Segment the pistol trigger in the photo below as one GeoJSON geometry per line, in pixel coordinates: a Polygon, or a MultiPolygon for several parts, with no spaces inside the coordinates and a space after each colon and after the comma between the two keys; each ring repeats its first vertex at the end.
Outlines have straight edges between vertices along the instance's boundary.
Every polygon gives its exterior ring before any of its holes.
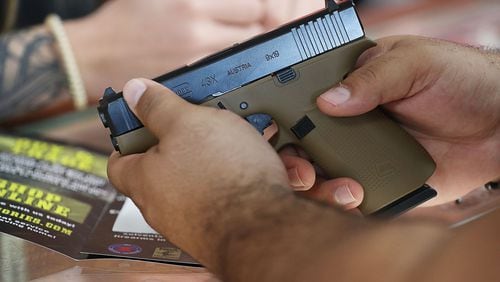
{"type": "Polygon", "coordinates": [[[262,134],[260,135],[264,135],[264,130],[272,124],[272,118],[270,115],[264,114],[252,114],[254,115],[247,116],[246,119],[255,128],[262,134]]]}

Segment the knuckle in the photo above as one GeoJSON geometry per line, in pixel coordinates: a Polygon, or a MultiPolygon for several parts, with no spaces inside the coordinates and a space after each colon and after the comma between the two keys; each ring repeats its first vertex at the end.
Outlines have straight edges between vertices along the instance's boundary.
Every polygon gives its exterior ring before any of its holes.
{"type": "Polygon", "coordinates": [[[372,83],[377,80],[377,76],[376,72],[373,68],[373,67],[368,65],[359,69],[355,72],[357,80],[358,80],[362,83],[368,85],[372,83]]]}
{"type": "Polygon", "coordinates": [[[384,74],[379,72],[385,71],[380,68],[378,64],[381,64],[381,57],[379,57],[376,63],[372,63],[364,66],[356,70],[351,77],[351,81],[349,78],[346,81],[347,86],[359,97],[359,105],[368,108],[372,108],[377,105],[381,103],[383,99],[384,93],[379,90],[383,88],[381,85],[384,74]]]}

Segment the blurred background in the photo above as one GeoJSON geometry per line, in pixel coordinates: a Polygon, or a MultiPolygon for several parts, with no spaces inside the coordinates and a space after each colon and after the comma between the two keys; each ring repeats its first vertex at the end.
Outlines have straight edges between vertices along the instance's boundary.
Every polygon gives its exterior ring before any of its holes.
{"type": "MultiPolygon", "coordinates": [[[[364,0],[357,3],[367,36],[374,39],[390,35],[413,34],[439,38],[474,45],[482,45],[500,49],[500,0],[364,0]]],[[[108,281],[213,281],[214,279],[201,268],[191,268],[134,261],[108,260],[78,262],[46,249],[4,234],[0,234],[0,246],[1,258],[0,281],[27,281],[35,279],[39,281],[98,281],[104,279],[108,281]]],[[[0,0],[0,31],[13,31],[41,24],[49,13],[56,13],[64,19],[73,19],[90,14],[102,5],[102,1],[94,0],[21,0],[17,1],[0,0]]],[[[27,133],[36,133],[56,139],[84,145],[106,152],[111,150],[107,131],[103,129],[93,106],[84,112],[70,113],[17,127],[16,130],[27,133]]],[[[451,224],[476,216],[499,202],[490,202],[483,192],[476,192],[465,205],[457,206],[452,203],[432,212],[451,224]]],[[[324,2],[316,0],[320,5],[324,2]]]]}
{"type": "MultiPolygon", "coordinates": [[[[374,38],[397,34],[418,34],[474,44],[500,46],[500,2],[495,0],[443,0],[439,1],[425,0],[361,0],[356,2],[360,11],[363,22],[370,36],[374,38]]],[[[46,15],[50,13],[57,13],[64,19],[72,19],[87,15],[99,8],[103,1],[97,0],[82,0],[78,1],[58,0],[22,0],[16,1],[2,0],[2,12],[4,20],[0,30],[24,28],[42,23],[46,15]],[[11,12],[10,17],[6,16],[9,9],[16,9],[15,17],[11,12]]],[[[321,0],[312,0],[321,3],[321,0]]]]}
{"type": "MultiPolygon", "coordinates": [[[[358,9],[368,37],[375,39],[385,36],[407,34],[421,35],[449,40],[472,45],[481,45],[500,49],[500,0],[444,0],[440,1],[424,0],[357,0],[358,9]]],[[[64,19],[74,19],[91,14],[102,6],[103,1],[95,0],[72,1],[68,0],[40,0],[36,1],[22,0],[1,0],[0,6],[4,21],[0,23],[0,30],[15,30],[41,24],[46,16],[51,13],[56,13],[64,19]]],[[[106,152],[112,150],[107,138],[107,133],[98,122],[93,108],[87,111],[78,113],[71,113],[64,116],[24,125],[15,129],[22,132],[39,133],[57,139],[62,139],[77,143],[81,142],[83,136],[93,138],[85,138],[85,145],[106,152]]],[[[298,0],[294,7],[300,8],[293,13],[293,18],[308,13],[317,8],[323,6],[323,0],[311,0],[309,4],[303,4],[305,0],[298,0]],[[304,13],[299,9],[304,5],[304,13]]],[[[142,76],[151,77],[165,73],[175,68],[167,63],[164,68],[150,67],[151,71],[129,71],[128,77],[142,76]]],[[[88,93],[95,96],[101,95],[103,87],[110,86],[120,89],[121,83],[113,85],[109,83],[97,88],[97,93],[88,93]]],[[[203,54],[180,61],[175,66],[193,61],[203,54]]],[[[275,0],[275,2],[285,3],[290,0],[275,0]]],[[[119,68],[119,62],[115,62],[115,69],[119,68]]],[[[94,48],[99,48],[98,41],[94,48]]]]}
{"type": "Polygon", "coordinates": [[[492,0],[480,0],[476,1],[462,0],[448,0],[436,1],[422,0],[418,1],[412,0],[368,0],[361,3],[360,7],[362,19],[368,35],[374,38],[400,34],[413,34],[439,38],[474,45],[482,45],[500,48],[500,1],[492,0]]]}
{"type": "MultiPolygon", "coordinates": [[[[444,0],[440,1],[424,0],[363,0],[356,1],[366,33],[371,38],[376,39],[385,36],[407,34],[421,35],[449,40],[472,45],[481,45],[500,49],[500,0],[444,0]]],[[[0,21],[0,30],[18,30],[43,23],[44,18],[50,13],[56,13],[64,19],[74,19],[91,14],[101,6],[104,1],[94,0],[71,1],[67,0],[40,0],[36,1],[22,0],[1,0],[0,5],[3,21],[0,21]]],[[[87,112],[69,114],[59,117],[21,126],[17,130],[30,133],[41,133],[47,136],[72,142],[81,142],[81,136],[92,137],[86,138],[85,145],[103,151],[108,151],[112,149],[107,139],[107,134],[97,120],[94,110],[90,108],[87,112]]],[[[300,10],[293,12],[293,17],[297,17],[319,7],[323,6],[323,0],[312,0],[307,4],[299,0],[295,6],[299,8],[304,5],[304,13],[300,10]]],[[[129,71],[128,77],[141,76],[149,77],[165,73],[174,68],[166,64],[164,68],[152,67],[150,72],[144,71],[133,72],[129,71]]],[[[119,87],[123,84],[104,84],[97,92],[88,95],[101,95],[102,88],[107,86],[119,87]]],[[[201,54],[184,62],[176,62],[176,66],[192,61],[198,58],[201,54]]],[[[285,4],[288,0],[274,0],[285,4]]],[[[98,41],[94,48],[99,48],[98,41]]]]}

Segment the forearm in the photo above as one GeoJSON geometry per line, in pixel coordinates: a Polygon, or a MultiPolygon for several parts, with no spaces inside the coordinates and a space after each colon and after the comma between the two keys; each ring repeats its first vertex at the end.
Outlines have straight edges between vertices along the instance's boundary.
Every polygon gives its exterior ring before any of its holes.
{"type": "Polygon", "coordinates": [[[299,272],[307,270],[307,262],[314,262],[316,257],[322,253],[328,242],[340,242],[362,224],[357,220],[350,221],[345,217],[331,209],[314,202],[299,198],[288,192],[282,191],[275,193],[271,193],[254,202],[251,196],[247,202],[233,204],[234,211],[228,213],[222,229],[226,231],[221,238],[222,244],[216,252],[220,254],[217,269],[226,281],[237,281],[243,278],[247,281],[292,281],[299,272]],[[313,232],[324,229],[335,230],[339,232],[313,232]],[[244,213],[238,212],[243,207],[249,211],[244,213]],[[290,273],[290,268],[298,271],[290,273]]]}
{"type": "MultiPolygon", "coordinates": [[[[1,100],[0,109],[0,124],[7,127],[58,114],[75,109],[73,98],[70,94],[68,88],[67,75],[63,67],[60,49],[52,33],[44,25],[26,30],[4,35],[0,39],[0,96],[1,100]]],[[[82,76],[89,105],[97,103],[108,83],[120,81],[113,72],[101,67],[111,65],[104,54],[114,52],[100,46],[96,49],[97,40],[94,26],[88,24],[92,21],[85,17],[84,19],[64,22],[64,27],[77,62],[78,68],[82,76]]]]}
{"type": "Polygon", "coordinates": [[[334,278],[344,281],[354,281],[361,277],[372,281],[400,281],[409,279],[414,267],[433,254],[437,246],[446,237],[444,228],[431,224],[406,224],[395,223],[382,226],[357,217],[344,214],[330,207],[297,197],[280,186],[261,189],[249,189],[235,197],[220,196],[217,201],[212,201],[207,195],[207,202],[220,204],[200,208],[196,214],[191,214],[181,223],[169,220],[170,227],[161,231],[171,240],[201,261],[206,267],[225,281],[330,281],[334,278]],[[385,275],[376,280],[371,273],[384,269],[385,275]],[[359,268],[360,272],[352,271],[359,268]]]}
{"type": "Polygon", "coordinates": [[[234,195],[228,195],[229,191],[215,191],[209,195],[192,197],[195,198],[204,198],[207,203],[218,203],[210,206],[192,204],[189,210],[182,216],[183,220],[172,219],[160,221],[164,225],[158,229],[171,241],[196,257],[203,265],[226,281],[292,281],[296,273],[290,273],[289,269],[306,270],[304,263],[315,261],[331,242],[340,242],[362,225],[361,220],[355,217],[346,216],[318,203],[297,197],[290,190],[277,186],[246,189],[234,195]]]}
{"type": "MultiPolygon", "coordinates": [[[[228,232],[222,239],[224,243],[218,252],[222,254],[218,270],[224,281],[321,281],[324,271],[332,268],[315,269],[319,264],[334,242],[341,244],[364,225],[358,218],[345,216],[330,208],[308,200],[299,198],[290,194],[286,194],[268,201],[262,201],[255,209],[255,214],[241,218],[234,218],[226,223],[228,232]]],[[[332,277],[324,277],[326,281],[331,281],[332,277]]]]}
{"type": "Polygon", "coordinates": [[[71,107],[71,99],[66,89],[66,76],[60,64],[54,39],[48,30],[42,27],[37,27],[24,31],[5,35],[0,38],[0,100],[0,123],[9,126],[16,122],[33,119],[51,114],[71,107]]]}
{"type": "Polygon", "coordinates": [[[180,234],[168,237],[192,254],[224,281],[333,281],[412,281],[418,281],[422,278],[436,276],[458,279],[461,275],[475,273],[483,278],[494,277],[496,270],[489,267],[487,262],[495,258],[494,252],[482,252],[497,239],[492,235],[482,236],[482,242],[477,242],[477,232],[485,232],[499,218],[497,214],[463,230],[451,231],[442,226],[431,222],[409,221],[376,222],[344,214],[330,207],[297,197],[280,187],[271,187],[263,189],[250,189],[236,197],[220,197],[216,205],[206,206],[197,214],[193,214],[182,222],[183,227],[179,228],[178,222],[171,226],[172,230],[161,230],[168,234],[180,234]],[[471,263],[466,256],[458,256],[457,253],[467,253],[473,256],[480,254],[483,258],[471,263]],[[455,263],[463,266],[462,274],[449,272],[455,263]]]}

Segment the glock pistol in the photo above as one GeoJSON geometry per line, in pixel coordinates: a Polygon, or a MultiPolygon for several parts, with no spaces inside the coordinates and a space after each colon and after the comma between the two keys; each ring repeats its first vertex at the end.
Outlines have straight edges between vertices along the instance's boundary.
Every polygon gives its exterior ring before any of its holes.
{"type": "MultiPolygon", "coordinates": [[[[248,119],[259,131],[266,127],[272,118],[280,129],[271,141],[277,150],[288,144],[294,144],[303,148],[320,167],[331,177],[349,177],[358,181],[365,189],[364,199],[360,207],[362,214],[395,215],[407,210],[435,196],[437,192],[425,184],[435,169],[435,164],[429,155],[410,135],[378,109],[357,117],[329,117],[319,111],[316,105],[316,98],[325,91],[336,85],[353,69],[359,55],[376,44],[367,38],[353,3],[336,4],[333,0],[327,0],[326,8],[261,35],[154,79],[191,103],[229,110],[248,119]]],[[[120,93],[108,88],[100,102],[98,109],[103,124],[110,129],[112,142],[116,150],[125,155],[143,152],[158,142],[133,114],[120,93]]]]}

